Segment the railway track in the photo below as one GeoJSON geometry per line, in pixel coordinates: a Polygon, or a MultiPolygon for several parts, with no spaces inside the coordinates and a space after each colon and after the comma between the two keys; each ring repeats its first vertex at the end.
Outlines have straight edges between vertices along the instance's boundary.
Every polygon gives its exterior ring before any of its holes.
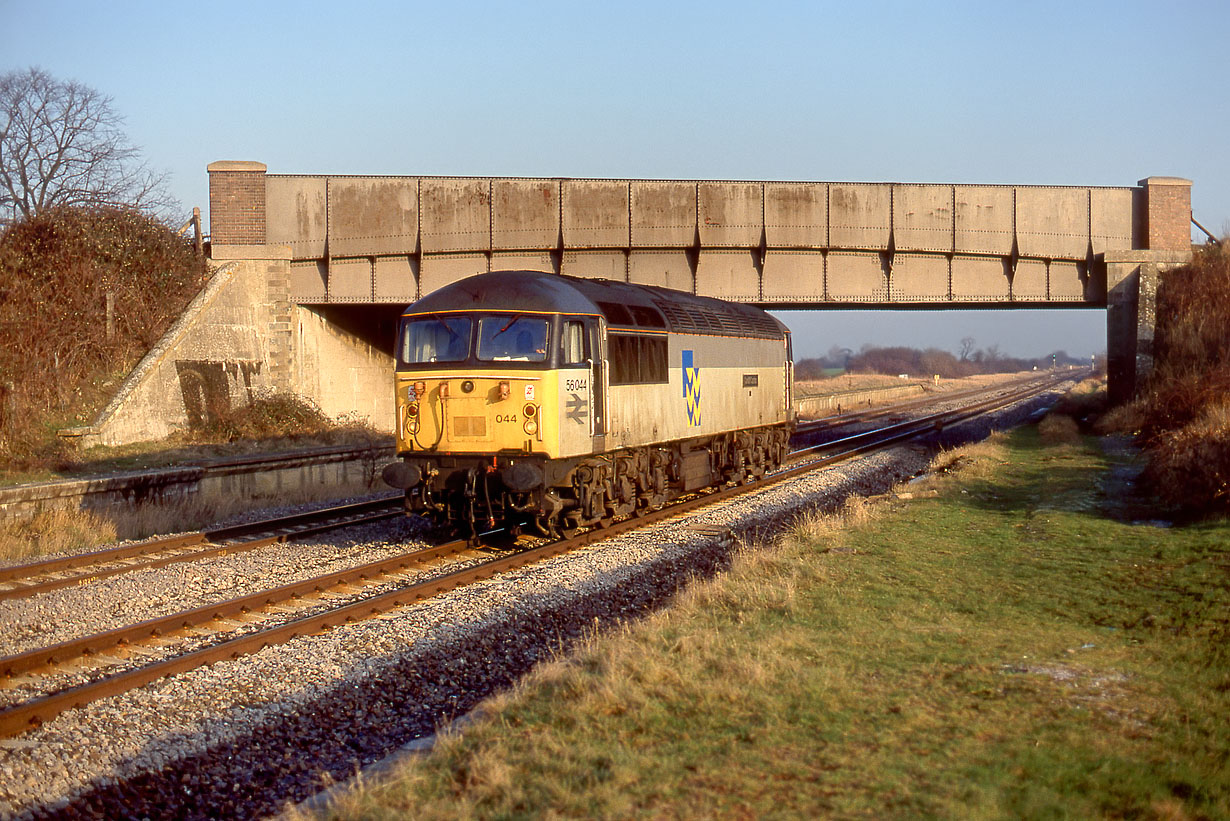
{"type": "Polygon", "coordinates": [[[931,394],[922,398],[888,404],[866,409],[835,414],[812,420],[800,422],[796,430],[796,437],[872,421],[886,417],[899,416],[903,413],[937,404],[958,401],[985,394],[1014,389],[1018,385],[1030,384],[1037,381],[1039,377],[1034,374],[989,387],[983,386],[945,394],[931,394]]]}
{"type": "Polygon", "coordinates": [[[370,500],[281,517],[168,537],[0,569],[0,601],[23,597],[138,570],[236,553],[344,527],[387,519],[402,514],[401,493],[392,493],[370,500]]]}
{"type": "MultiPolygon", "coordinates": [[[[243,552],[332,530],[394,517],[401,514],[401,494],[394,492],[369,500],[271,519],[148,540],[86,553],[34,562],[0,569],[0,601],[21,598],[131,572],[243,552]]],[[[959,400],[986,393],[985,387],[938,397],[932,397],[829,417],[800,425],[795,436],[800,437],[905,412],[932,404],[959,400]]],[[[234,463],[264,463],[259,456],[234,463]]]]}
{"type": "MultiPolygon", "coordinates": [[[[35,695],[0,711],[0,736],[13,736],[44,723],[64,711],[139,687],[149,682],[215,662],[256,652],[264,647],[381,614],[602,540],[781,482],[798,475],[905,441],[1015,403],[1067,379],[1054,377],[1011,388],[983,401],[794,451],[790,465],[764,479],[701,494],[640,517],[623,520],[558,541],[525,546],[463,568],[422,575],[437,562],[481,550],[461,540],[419,549],[377,562],[242,597],[0,659],[0,674],[10,688],[38,689],[37,683],[65,670],[86,668],[85,681],[35,695]]],[[[266,545],[289,535],[262,535],[252,540],[266,545]]],[[[372,516],[397,515],[401,509],[390,511],[368,510],[372,516]]],[[[320,530],[347,524],[305,525],[320,530]]],[[[395,504],[397,496],[369,503],[395,504]]],[[[242,526],[256,531],[269,522],[242,526]]]]}

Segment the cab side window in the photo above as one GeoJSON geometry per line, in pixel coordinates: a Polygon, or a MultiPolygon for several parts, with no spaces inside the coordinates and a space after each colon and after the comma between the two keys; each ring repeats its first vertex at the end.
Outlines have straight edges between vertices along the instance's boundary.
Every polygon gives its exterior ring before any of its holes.
{"type": "Polygon", "coordinates": [[[610,333],[608,337],[608,348],[611,367],[610,385],[665,383],[669,382],[667,339],[663,336],[648,336],[610,333]]]}
{"type": "Polygon", "coordinates": [[[562,354],[561,363],[566,366],[571,365],[584,364],[586,361],[584,325],[579,321],[565,321],[561,341],[562,347],[562,354]]]}

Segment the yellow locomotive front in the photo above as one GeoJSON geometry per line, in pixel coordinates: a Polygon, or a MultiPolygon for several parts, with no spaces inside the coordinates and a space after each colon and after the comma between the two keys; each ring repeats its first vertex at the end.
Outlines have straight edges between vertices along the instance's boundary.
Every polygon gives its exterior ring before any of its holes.
{"type": "Polygon", "coordinates": [[[397,417],[397,449],[403,460],[386,470],[385,481],[407,489],[408,508],[445,518],[467,535],[495,525],[509,507],[530,507],[530,498],[511,499],[511,494],[524,496],[542,484],[544,461],[558,451],[551,424],[541,414],[544,401],[551,402],[548,345],[552,337],[550,315],[461,312],[439,312],[406,316],[401,328],[396,379],[397,417]]]}
{"type": "Polygon", "coordinates": [[[547,343],[550,336],[550,319],[542,316],[505,315],[439,314],[410,318],[403,327],[399,359],[407,367],[396,372],[398,453],[487,454],[544,454],[552,451],[541,425],[547,343]],[[476,336],[477,344],[473,358],[469,352],[476,336]]]}
{"type": "Polygon", "coordinates": [[[593,421],[602,414],[593,404],[593,351],[600,327],[596,315],[584,313],[584,304],[559,304],[559,294],[539,281],[495,273],[451,285],[411,306],[403,317],[397,342],[396,425],[398,461],[384,470],[387,484],[405,490],[407,510],[428,514],[470,536],[501,523],[515,530],[523,524],[555,517],[564,504],[553,491],[560,458],[593,452],[593,421]],[[561,433],[561,420],[570,428],[561,433]]]}

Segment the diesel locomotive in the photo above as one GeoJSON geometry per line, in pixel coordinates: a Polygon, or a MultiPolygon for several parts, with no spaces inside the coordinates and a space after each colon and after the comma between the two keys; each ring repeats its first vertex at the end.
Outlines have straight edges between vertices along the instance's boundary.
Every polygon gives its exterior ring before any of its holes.
{"type": "Polygon", "coordinates": [[[782,463],[793,426],[791,335],[785,325],[757,308],[658,287],[529,271],[501,271],[473,276],[443,287],[411,305],[401,318],[396,345],[396,460],[383,471],[385,483],[405,491],[407,511],[426,514],[472,538],[499,525],[516,532],[528,527],[551,537],[659,508],[678,495],[714,485],[751,481],[782,463]]]}

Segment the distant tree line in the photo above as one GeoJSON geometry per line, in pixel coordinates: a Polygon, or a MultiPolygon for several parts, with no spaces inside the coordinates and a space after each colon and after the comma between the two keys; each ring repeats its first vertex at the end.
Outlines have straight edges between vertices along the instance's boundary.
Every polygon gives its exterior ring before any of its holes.
{"type": "Polygon", "coordinates": [[[937,348],[918,349],[906,347],[877,347],[869,344],[856,351],[835,345],[823,357],[798,359],[795,364],[795,375],[798,380],[818,380],[842,373],[907,374],[914,377],[926,377],[937,375],[943,378],[955,378],[983,373],[998,373],[1074,365],[1089,365],[1089,360],[1073,357],[1061,349],[1041,358],[1018,358],[1003,355],[996,344],[984,349],[975,348],[975,340],[967,337],[961,341],[960,356],[937,348]]]}

